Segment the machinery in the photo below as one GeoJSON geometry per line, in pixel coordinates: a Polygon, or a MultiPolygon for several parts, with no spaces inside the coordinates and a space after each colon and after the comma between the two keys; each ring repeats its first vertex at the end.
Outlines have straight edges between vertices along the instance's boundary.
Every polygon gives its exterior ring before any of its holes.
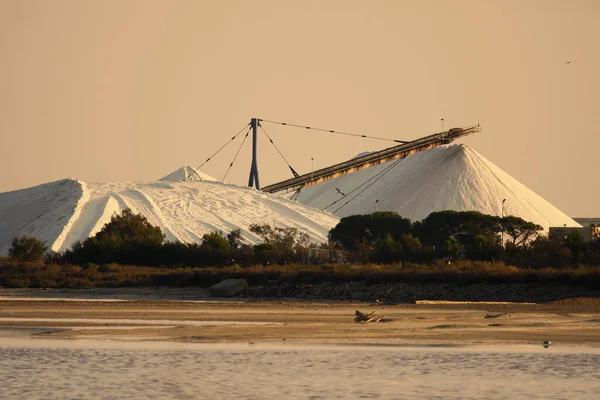
{"type": "Polygon", "coordinates": [[[450,143],[459,138],[482,131],[480,125],[475,125],[464,128],[453,128],[447,131],[431,135],[362,156],[337,164],[264,187],[260,190],[271,193],[296,191],[304,187],[313,185],[380,164],[392,160],[404,158],[411,154],[433,148],[442,145],[450,143]]]}

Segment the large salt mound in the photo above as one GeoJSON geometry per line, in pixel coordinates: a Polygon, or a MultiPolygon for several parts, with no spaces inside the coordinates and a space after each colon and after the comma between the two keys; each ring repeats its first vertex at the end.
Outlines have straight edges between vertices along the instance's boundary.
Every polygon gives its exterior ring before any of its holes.
{"type": "Polygon", "coordinates": [[[401,215],[414,221],[427,217],[431,212],[444,210],[477,211],[492,215],[501,215],[501,201],[505,198],[504,215],[514,215],[541,225],[546,231],[551,226],[581,226],[534,192],[503,171],[474,150],[464,145],[451,145],[437,148],[414,154],[402,160],[372,185],[366,184],[352,193],[350,192],[394,163],[393,161],[350,174],[303,189],[298,196],[298,201],[304,204],[323,209],[343,196],[335,188],[347,195],[344,199],[326,209],[341,217],[356,214],[365,214],[375,211],[375,202],[379,199],[378,210],[396,211],[401,215]],[[335,210],[366,187],[364,192],[338,211],[335,210]]]}
{"type": "Polygon", "coordinates": [[[198,171],[190,166],[187,165],[158,180],[161,181],[169,181],[173,182],[190,181],[216,181],[216,179],[205,173],[198,171]]]}
{"type": "Polygon", "coordinates": [[[95,234],[117,213],[126,208],[144,215],[152,225],[160,227],[169,241],[178,240],[184,242],[200,242],[203,234],[217,230],[227,232],[240,228],[244,237],[252,244],[262,241],[247,229],[252,224],[275,224],[279,227],[295,227],[309,235],[312,241],[325,242],[329,230],[336,225],[339,219],[334,216],[295,202],[248,188],[208,181],[186,182],[160,182],[142,183],[138,182],[89,184],[72,180],[63,180],[27,189],[0,194],[0,255],[7,254],[12,237],[26,235],[35,237],[45,242],[51,250],[60,251],[70,248],[72,244],[95,234]]]}
{"type": "Polygon", "coordinates": [[[36,237],[43,241],[51,247],[59,248],[63,242],[65,228],[69,227],[71,219],[77,210],[77,204],[83,193],[82,185],[78,181],[68,179],[49,183],[26,189],[3,193],[0,193],[0,255],[5,255],[10,247],[12,239],[17,236],[27,235],[36,237]]]}

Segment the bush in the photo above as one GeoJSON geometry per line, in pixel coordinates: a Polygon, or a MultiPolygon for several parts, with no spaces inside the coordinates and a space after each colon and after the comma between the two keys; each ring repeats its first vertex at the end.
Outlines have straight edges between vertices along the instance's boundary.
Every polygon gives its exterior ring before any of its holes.
{"type": "Polygon", "coordinates": [[[30,262],[42,260],[47,251],[47,246],[39,240],[33,237],[25,236],[15,237],[12,242],[11,248],[9,250],[9,257],[22,261],[30,261],[30,262]]]}
{"type": "MultiPolygon", "coordinates": [[[[402,217],[395,212],[375,212],[375,213],[364,215],[354,215],[342,218],[338,224],[329,233],[329,240],[342,248],[353,251],[358,251],[362,244],[367,244],[371,250],[375,248],[377,242],[381,243],[400,240],[401,236],[409,234],[412,227],[411,221],[402,217]]],[[[392,245],[389,243],[383,246],[388,246],[392,245]]]]}
{"type": "Polygon", "coordinates": [[[294,262],[299,262],[308,258],[308,251],[309,237],[306,233],[298,232],[297,228],[272,228],[268,225],[251,224],[249,228],[250,232],[254,233],[263,239],[264,242],[254,247],[255,262],[264,263],[273,263],[284,264],[294,262]]]}
{"type": "Polygon", "coordinates": [[[113,262],[124,264],[152,265],[158,254],[165,236],[160,229],[151,225],[143,215],[134,213],[128,209],[124,209],[121,215],[113,216],[109,222],[93,237],[87,238],[82,243],[76,242],[70,251],[66,252],[64,256],[65,261],[77,264],[91,262],[99,264],[113,262]]]}
{"type": "Polygon", "coordinates": [[[203,240],[200,248],[204,256],[204,263],[207,265],[221,265],[228,264],[231,258],[231,248],[230,243],[226,237],[224,236],[222,232],[211,232],[203,235],[203,240]]]}

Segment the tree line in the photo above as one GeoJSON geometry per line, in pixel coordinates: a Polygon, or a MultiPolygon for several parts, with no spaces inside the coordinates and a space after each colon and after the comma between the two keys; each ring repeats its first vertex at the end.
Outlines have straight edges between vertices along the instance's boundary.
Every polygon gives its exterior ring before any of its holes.
{"type": "Polygon", "coordinates": [[[530,268],[561,268],[578,264],[600,265],[600,240],[585,241],[579,233],[574,232],[563,237],[551,238],[542,234],[543,227],[515,216],[498,217],[474,211],[462,212],[449,210],[432,213],[422,221],[412,222],[394,212],[378,212],[366,215],[355,215],[343,218],[329,233],[329,242],[338,248],[348,250],[356,262],[371,262],[384,263],[406,261],[429,263],[435,260],[446,259],[449,263],[459,259],[489,261],[502,261],[507,264],[530,268]]]}
{"type": "Polygon", "coordinates": [[[460,259],[504,262],[522,267],[541,268],[547,267],[560,268],[577,264],[600,265],[600,244],[598,240],[586,242],[575,232],[562,238],[549,238],[541,234],[543,227],[514,216],[500,217],[474,212],[443,211],[431,213],[425,220],[413,222],[393,212],[376,212],[372,214],[344,217],[328,234],[328,243],[319,245],[309,242],[309,236],[293,228],[275,228],[265,224],[252,224],[248,229],[263,241],[256,245],[247,244],[239,229],[226,233],[215,231],[203,235],[201,243],[165,242],[165,236],[160,228],[152,226],[143,216],[126,209],[120,215],[116,215],[94,236],[74,244],[71,249],[58,253],[48,253],[45,245],[35,238],[25,237],[15,238],[9,251],[9,257],[31,262],[46,257],[46,262],[75,265],[115,263],[125,265],[192,267],[239,265],[259,265],[297,263],[313,264],[326,262],[395,263],[399,262],[432,263],[443,259],[450,263],[460,259]]]}

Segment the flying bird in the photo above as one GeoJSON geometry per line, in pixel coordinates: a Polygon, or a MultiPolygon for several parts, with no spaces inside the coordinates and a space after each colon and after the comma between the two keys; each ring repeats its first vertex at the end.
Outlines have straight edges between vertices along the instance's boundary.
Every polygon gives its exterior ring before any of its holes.
{"type": "Polygon", "coordinates": [[[336,191],[344,197],[347,195],[341,191],[336,187],[335,186],[336,191]]]}
{"type": "Polygon", "coordinates": [[[572,62],[570,61],[566,61],[566,64],[570,64],[572,62]]]}

